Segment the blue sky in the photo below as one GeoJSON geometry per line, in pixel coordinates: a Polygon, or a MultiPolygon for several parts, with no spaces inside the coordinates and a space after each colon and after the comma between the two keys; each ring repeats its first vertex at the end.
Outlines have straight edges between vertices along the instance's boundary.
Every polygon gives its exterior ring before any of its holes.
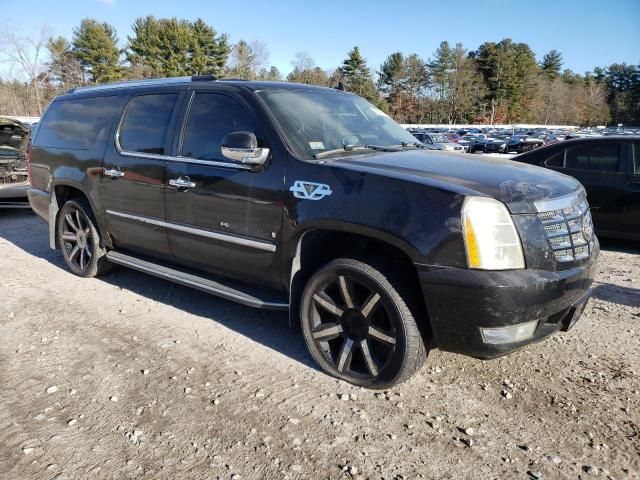
{"type": "Polygon", "coordinates": [[[449,1],[363,1],[307,0],[271,2],[257,0],[227,1],[103,0],[72,0],[64,1],[28,0],[22,12],[15,0],[0,0],[4,21],[0,20],[0,30],[17,25],[21,34],[27,35],[38,30],[46,23],[54,34],[71,37],[72,30],[84,16],[111,23],[117,30],[120,42],[124,47],[134,19],[139,16],[173,17],[192,19],[201,17],[218,31],[228,33],[232,42],[242,39],[263,41],[270,51],[270,62],[286,73],[291,70],[290,61],[297,52],[305,51],[323,68],[336,68],[352,46],[358,45],[371,66],[376,70],[387,55],[396,51],[418,54],[428,59],[443,39],[451,43],[462,42],[467,49],[475,50],[483,41],[498,41],[505,37],[529,44],[539,59],[553,47],[562,53],[566,67],[580,73],[590,70],[596,65],[605,66],[615,62],[640,63],[640,0],[538,0],[531,2],[501,0],[449,1]]]}

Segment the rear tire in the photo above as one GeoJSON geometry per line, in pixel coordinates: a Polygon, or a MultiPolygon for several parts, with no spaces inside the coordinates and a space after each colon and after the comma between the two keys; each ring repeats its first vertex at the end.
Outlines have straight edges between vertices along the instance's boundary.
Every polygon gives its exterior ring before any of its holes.
{"type": "Polygon", "coordinates": [[[353,259],[342,258],[334,260],[319,270],[310,278],[303,292],[301,304],[301,322],[304,339],[313,358],[326,373],[353,384],[369,388],[383,389],[404,382],[422,366],[427,356],[425,344],[412,313],[402,296],[386,275],[372,265],[353,259]]]}
{"type": "Polygon", "coordinates": [[[70,271],[79,277],[95,277],[107,273],[113,269],[113,265],[106,258],[106,250],[102,244],[99,233],[96,227],[97,223],[90,206],[85,199],[76,198],[70,200],[65,203],[58,214],[56,231],[58,243],[62,251],[65,262],[70,271]]]}

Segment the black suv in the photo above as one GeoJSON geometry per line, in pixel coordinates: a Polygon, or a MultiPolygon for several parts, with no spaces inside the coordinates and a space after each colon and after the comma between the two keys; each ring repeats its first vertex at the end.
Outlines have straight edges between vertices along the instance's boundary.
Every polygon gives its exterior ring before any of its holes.
{"type": "Polygon", "coordinates": [[[589,197],[595,228],[599,236],[614,237],[635,240],[640,240],[640,136],[602,136],[575,139],[555,144],[514,157],[515,161],[542,166],[574,177],[583,184],[589,197]]]}
{"type": "Polygon", "coordinates": [[[207,76],[135,82],[78,89],[55,99],[40,122],[30,156],[32,185],[28,196],[35,211],[49,223],[50,247],[61,249],[70,271],[84,277],[99,275],[117,263],[254,307],[289,310],[291,326],[300,327],[313,358],[327,373],[361,386],[381,388],[403,381],[419,368],[431,346],[483,358],[499,356],[573,325],[587,302],[599,245],[594,235],[584,190],[576,180],[541,168],[507,161],[428,151],[387,115],[358,96],[338,90],[286,83],[219,81],[207,76]]]}

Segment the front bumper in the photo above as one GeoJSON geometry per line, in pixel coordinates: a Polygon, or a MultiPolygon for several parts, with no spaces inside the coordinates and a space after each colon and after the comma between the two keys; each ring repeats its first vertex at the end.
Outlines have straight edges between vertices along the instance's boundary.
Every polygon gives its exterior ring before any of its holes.
{"type": "Polygon", "coordinates": [[[577,268],[554,272],[530,269],[509,271],[485,271],[466,269],[448,268],[418,272],[435,342],[439,349],[481,358],[491,358],[503,355],[529,344],[540,340],[560,330],[570,328],[579,317],[590,295],[590,288],[595,272],[596,253],[589,264],[577,268]],[[480,328],[492,328],[509,326],[533,321],[539,321],[532,337],[515,343],[499,344],[487,344],[483,340],[480,328]]]}

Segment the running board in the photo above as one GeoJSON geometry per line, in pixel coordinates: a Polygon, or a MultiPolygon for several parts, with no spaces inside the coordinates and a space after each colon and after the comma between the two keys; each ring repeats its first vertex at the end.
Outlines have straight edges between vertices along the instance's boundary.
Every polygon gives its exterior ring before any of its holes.
{"type": "Polygon", "coordinates": [[[256,291],[242,290],[236,286],[226,285],[222,283],[147,261],[114,251],[109,251],[106,256],[110,262],[137,270],[186,286],[232,301],[252,307],[257,308],[281,310],[287,310],[289,307],[288,303],[272,298],[268,298],[267,294],[263,297],[259,296],[256,291]]]}

